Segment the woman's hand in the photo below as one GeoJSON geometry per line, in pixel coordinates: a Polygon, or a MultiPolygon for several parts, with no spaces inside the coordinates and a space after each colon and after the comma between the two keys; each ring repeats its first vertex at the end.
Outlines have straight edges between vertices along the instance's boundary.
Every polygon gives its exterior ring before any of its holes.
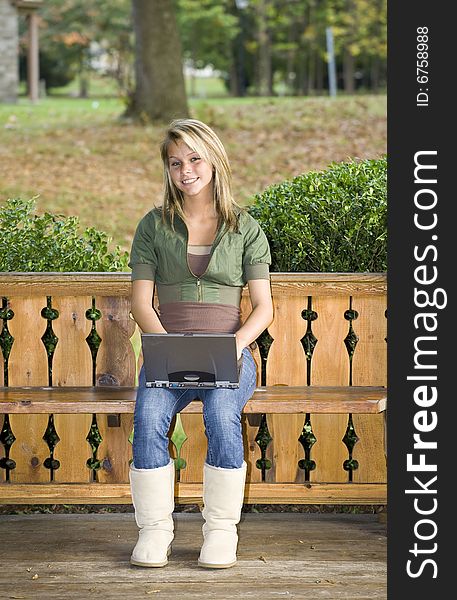
{"type": "Polygon", "coordinates": [[[132,282],[131,305],[131,313],[134,319],[144,333],[167,333],[153,307],[153,301],[154,281],[150,280],[135,280],[132,282]]]}
{"type": "Polygon", "coordinates": [[[237,360],[241,360],[239,359],[241,358],[243,349],[248,345],[236,334],[236,348],[237,360]]]}
{"type": "Polygon", "coordinates": [[[248,280],[248,284],[252,311],[247,319],[236,333],[237,359],[241,357],[243,348],[249,346],[271,323],[273,319],[273,307],[271,293],[270,281],[261,279],[259,280],[248,280]]]}

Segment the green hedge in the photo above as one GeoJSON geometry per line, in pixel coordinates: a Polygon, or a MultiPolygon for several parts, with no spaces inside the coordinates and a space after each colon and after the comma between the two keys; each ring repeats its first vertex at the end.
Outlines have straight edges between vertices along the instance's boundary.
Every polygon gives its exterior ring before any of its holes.
{"type": "MultiPolygon", "coordinates": [[[[320,172],[312,171],[268,188],[262,193],[255,196],[249,211],[260,223],[268,238],[272,254],[272,272],[383,272],[387,270],[387,158],[332,163],[326,170],[320,172]]],[[[0,207],[0,271],[93,271],[126,271],[128,267],[128,252],[122,252],[117,245],[112,252],[108,248],[111,239],[103,232],[89,227],[80,234],[78,217],[47,214],[35,215],[36,200],[10,199],[0,207]]]]}
{"type": "Polygon", "coordinates": [[[287,272],[383,272],[387,270],[387,157],[378,159],[360,160],[330,164],[326,170],[320,172],[312,171],[268,188],[262,193],[255,196],[254,202],[249,208],[249,212],[259,221],[269,241],[272,254],[272,271],[287,272]]]}
{"type": "Polygon", "coordinates": [[[9,199],[0,208],[0,271],[13,272],[42,272],[49,271],[70,272],[81,271],[85,272],[120,271],[127,271],[128,253],[122,252],[118,246],[112,251],[107,250],[111,239],[105,233],[94,228],[87,228],[81,233],[79,229],[79,218],[72,216],[65,216],[46,213],[39,215],[34,213],[36,204],[35,200],[9,199]]]}

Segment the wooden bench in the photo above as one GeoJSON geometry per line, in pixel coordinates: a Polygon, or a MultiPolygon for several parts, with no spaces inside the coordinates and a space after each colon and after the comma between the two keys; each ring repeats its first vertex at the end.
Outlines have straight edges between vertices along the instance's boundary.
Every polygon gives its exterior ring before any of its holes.
{"type": "MultiPolygon", "coordinates": [[[[0,412],[5,415],[0,436],[0,465],[4,474],[0,489],[0,503],[131,503],[128,475],[131,446],[129,442],[135,398],[135,378],[141,362],[136,324],[129,318],[129,274],[0,274],[0,297],[4,297],[0,317],[0,340],[4,361],[0,392],[0,412]]],[[[271,274],[275,319],[269,329],[268,356],[262,356],[258,347],[253,353],[258,365],[258,386],[245,408],[243,422],[248,470],[245,501],[249,503],[386,504],[386,484],[384,434],[387,391],[385,386],[386,354],[385,342],[386,279],[384,274],[271,274]]],[[[199,400],[193,402],[178,416],[171,434],[170,448],[178,467],[176,498],[181,504],[201,500],[201,473],[206,447],[199,400]]],[[[242,319],[251,311],[247,290],[243,292],[242,319]]]]}

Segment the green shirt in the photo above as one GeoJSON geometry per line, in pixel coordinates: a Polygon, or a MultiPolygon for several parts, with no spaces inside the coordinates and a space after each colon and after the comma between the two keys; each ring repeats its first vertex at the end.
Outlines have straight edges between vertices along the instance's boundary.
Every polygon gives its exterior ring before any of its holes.
{"type": "Polygon", "coordinates": [[[187,257],[188,232],[187,227],[179,216],[175,215],[175,232],[169,225],[162,222],[161,208],[154,208],[143,217],[137,227],[132,245],[129,265],[132,270],[132,280],[144,279],[155,280],[160,304],[181,301],[232,304],[239,307],[242,289],[248,281],[254,279],[269,279],[269,266],[271,262],[270,248],[266,237],[258,222],[245,210],[237,211],[238,230],[234,232],[226,230],[224,225],[220,226],[213,244],[208,267],[202,276],[196,277],[189,268],[187,257]]]}

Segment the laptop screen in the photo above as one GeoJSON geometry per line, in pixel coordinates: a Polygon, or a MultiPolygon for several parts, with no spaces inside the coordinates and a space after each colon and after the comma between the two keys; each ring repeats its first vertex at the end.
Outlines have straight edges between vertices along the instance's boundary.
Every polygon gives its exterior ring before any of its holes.
{"type": "Polygon", "coordinates": [[[194,333],[168,334],[162,333],[158,334],[142,333],[142,339],[143,359],[146,378],[146,386],[151,387],[169,387],[198,389],[205,388],[218,388],[222,387],[233,388],[239,387],[239,375],[236,351],[236,339],[235,334],[213,334],[194,333]]]}

